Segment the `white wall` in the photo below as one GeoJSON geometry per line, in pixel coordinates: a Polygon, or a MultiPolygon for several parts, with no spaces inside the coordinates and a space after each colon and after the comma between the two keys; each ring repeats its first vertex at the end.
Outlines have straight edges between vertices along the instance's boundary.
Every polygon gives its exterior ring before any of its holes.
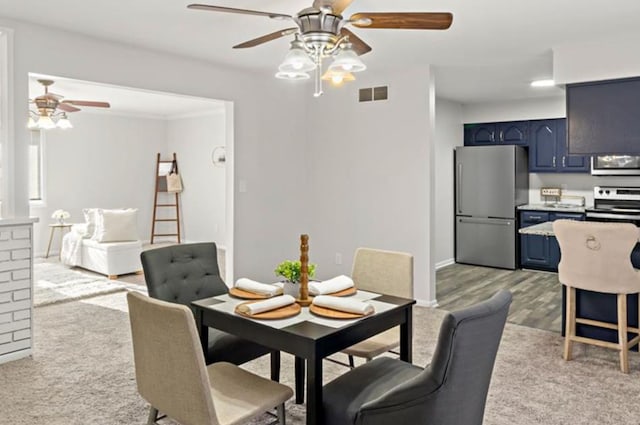
{"type": "MultiPolygon", "coordinates": [[[[165,120],[121,116],[104,113],[93,114],[87,110],[71,116],[74,128],[66,131],[60,130],[46,131],[44,138],[44,183],[45,205],[31,207],[31,215],[39,218],[39,222],[34,225],[34,253],[41,256],[45,253],[49,236],[49,224],[55,221],[51,219],[52,212],[59,208],[69,211],[72,217],[68,222],[84,222],[82,208],[138,208],[138,232],[141,239],[149,239],[154,189],[155,153],[166,150],[165,120]]],[[[57,238],[52,248],[52,253],[57,253],[59,245],[57,238]]]]}
{"type": "MultiPolygon", "coordinates": [[[[274,265],[290,254],[290,243],[304,227],[306,205],[304,180],[299,177],[306,173],[304,140],[304,123],[305,101],[310,94],[299,87],[274,79],[271,73],[253,74],[204,62],[100,40],[80,35],[0,18],[0,27],[14,28],[14,98],[12,110],[26,112],[28,108],[28,73],[32,72],[150,90],[232,101],[234,125],[231,130],[234,138],[234,166],[236,181],[245,181],[248,191],[235,194],[235,246],[229,248],[235,250],[235,270],[238,275],[264,279],[272,278],[274,265]]],[[[25,116],[17,112],[13,122],[15,133],[8,160],[16,165],[9,182],[15,190],[12,216],[23,217],[28,215],[28,132],[24,125],[25,116]]],[[[126,157],[128,149],[120,154],[126,157]]]]}
{"type": "Polygon", "coordinates": [[[433,198],[433,114],[435,95],[433,88],[433,78],[429,67],[403,71],[367,72],[357,76],[357,82],[338,89],[328,88],[325,96],[310,102],[308,121],[310,185],[307,190],[311,195],[311,200],[304,213],[314,218],[310,223],[310,260],[318,265],[318,277],[323,278],[350,273],[354,250],[360,246],[409,252],[415,256],[415,297],[423,301],[435,301],[434,266],[432,260],[431,243],[435,244],[431,230],[433,198]],[[358,88],[389,85],[389,100],[358,103],[358,88]],[[341,264],[336,264],[336,252],[342,256],[341,264]]]}
{"type": "Polygon", "coordinates": [[[562,84],[640,76],[640,55],[638,55],[638,45],[640,45],[640,35],[634,34],[620,34],[595,41],[565,44],[553,47],[553,71],[554,79],[557,83],[562,84]]]}
{"type": "Polygon", "coordinates": [[[454,259],[454,152],[455,146],[463,146],[462,104],[437,97],[436,102],[435,128],[436,132],[435,157],[435,206],[436,210],[435,221],[435,238],[436,242],[435,255],[436,267],[452,263],[454,259]]]}
{"type": "Polygon", "coordinates": [[[211,159],[212,150],[217,146],[225,146],[226,142],[225,120],[226,116],[223,109],[195,116],[176,118],[167,121],[167,155],[176,152],[180,174],[182,178],[184,189],[180,196],[181,212],[181,228],[183,240],[191,242],[213,241],[222,246],[226,246],[225,193],[226,185],[225,168],[214,166],[211,159]]]}
{"type": "Polygon", "coordinates": [[[474,123],[508,121],[541,119],[558,118],[566,117],[566,109],[565,96],[557,97],[528,99],[499,102],[489,102],[466,104],[462,105],[463,123],[474,123]]]}

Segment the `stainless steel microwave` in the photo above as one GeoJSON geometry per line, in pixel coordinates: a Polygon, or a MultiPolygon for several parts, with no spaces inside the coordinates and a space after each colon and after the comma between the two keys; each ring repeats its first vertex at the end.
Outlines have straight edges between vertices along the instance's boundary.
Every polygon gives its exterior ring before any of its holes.
{"type": "Polygon", "coordinates": [[[640,175],[640,156],[618,155],[597,155],[591,157],[591,175],[640,175]]]}

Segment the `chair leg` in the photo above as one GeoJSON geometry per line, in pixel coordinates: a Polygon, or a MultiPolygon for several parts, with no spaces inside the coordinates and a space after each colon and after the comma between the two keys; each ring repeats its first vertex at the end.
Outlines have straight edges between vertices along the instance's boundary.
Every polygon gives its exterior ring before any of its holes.
{"type": "Polygon", "coordinates": [[[270,355],[271,367],[271,380],[279,383],[280,373],[281,359],[281,355],[280,351],[272,351],[270,355]]]}
{"type": "Polygon", "coordinates": [[[575,336],[576,320],[576,305],[575,301],[576,295],[576,289],[566,285],[566,305],[565,312],[566,310],[565,325],[565,336],[564,353],[563,357],[566,362],[572,359],[572,346],[573,342],[571,338],[575,336]]]}
{"type": "Polygon", "coordinates": [[[348,355],[348,358],[349,366],[352,370],[355,366],[354,361],[354,357],[352,355],[348,355]]]}
{"type": "Polygon", "coordinates": [[[627,321],[627,299],[626,294],[618,294],[617,299],[618,323],[618,340],[620,352],[620,365],[622,373],[629,373],[628,348],[627,321]]]}
{"type": "Polygon", "coordinates": [[[155,425],[156,423],[157,418],[158,414],[158,410],[155,407],[151,406],[150,405],[150,410],[147,425],[155,425]]]}
{"type": "Polygon", "coordinates": [[[283,402],[282,404],[281,404],[277,406],[277,410],[278,424],[281,425],[286,425],[286,421],[285,406],[283,402]]]}

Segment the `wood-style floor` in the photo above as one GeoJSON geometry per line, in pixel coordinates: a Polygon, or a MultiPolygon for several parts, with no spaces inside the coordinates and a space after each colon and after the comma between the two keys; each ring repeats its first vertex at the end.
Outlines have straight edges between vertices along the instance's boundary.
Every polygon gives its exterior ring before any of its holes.
{"type": "Polygon", "coordinates": [[[454,264],[443,268],[437,271],[436,282],[436,294],[439,308],[450,311],[484,300],[490,297],[500,289],[509,289],[513,295],[513,300],[508,318],[508,322],[530,327],[557,332],[561,331],[561,309],[562,303],[561,286],[558,281],[556,273],[552,273],[523,270],[506,270],[458,264],[454,264]]]}

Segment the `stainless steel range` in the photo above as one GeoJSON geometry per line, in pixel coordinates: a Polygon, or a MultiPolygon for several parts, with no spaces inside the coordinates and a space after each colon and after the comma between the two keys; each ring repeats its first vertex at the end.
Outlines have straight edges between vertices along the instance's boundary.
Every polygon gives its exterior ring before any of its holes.
{"type": "Polygon", "coordinates": [[[640,187],[624,187],[596,186],[594,189],[594,207],[586,209],[586,221],[592,221],[629,222],[640,226],[640,187]]]}

